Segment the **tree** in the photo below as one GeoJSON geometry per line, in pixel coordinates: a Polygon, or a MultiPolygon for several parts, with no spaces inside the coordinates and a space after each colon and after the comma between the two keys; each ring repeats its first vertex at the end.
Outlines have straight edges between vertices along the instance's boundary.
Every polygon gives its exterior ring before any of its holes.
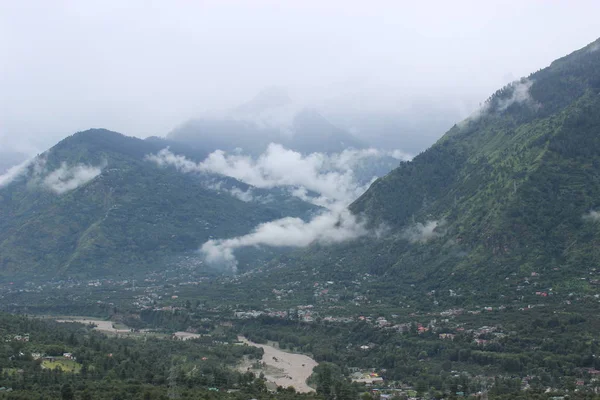
{"type": "Polygon", "coordinates": [[[73,389],[69,383],[65,384],[61,387],[61,398],[64,400],[73,400],[74,398],[74,394],[73,389]]]}

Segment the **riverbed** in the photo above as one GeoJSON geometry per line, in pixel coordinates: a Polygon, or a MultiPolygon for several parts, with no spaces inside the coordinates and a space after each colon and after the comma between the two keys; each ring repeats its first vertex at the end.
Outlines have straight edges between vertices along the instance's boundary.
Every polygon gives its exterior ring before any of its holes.
{"type": "MultiPolygon", "coordinates": [[[[286,387],[293,386],[297,392],[304,393],[316,391],[306,383],[313,370],[318,364],[315,360],[306,355],[287,352],[270,345],[258,344],[250,341],[239,335],[238,340],[244,344],[261,348],[265,351],[261,361],[268,367],[261,370],[268,382],[271,382],[278,386],[286,387]]],[[[247,362],[240,369],[244,371],[251,367],[251,363],[247,362]]]]}
{"type": "Polygon", "coordinates": [[[75,318],[73,319],[57,319],[56,322],[62,322],[60,323],[68,322],[72,322],[81,323],[85,325],[91,324],[95,325],[94,329],[102,332],[118,334],[119,333],[130,333],[131,329],[128,328],[124,329],[119,329],[115,328],[112,321],[101,320],[97,319],[89,318],[75,318]]]}

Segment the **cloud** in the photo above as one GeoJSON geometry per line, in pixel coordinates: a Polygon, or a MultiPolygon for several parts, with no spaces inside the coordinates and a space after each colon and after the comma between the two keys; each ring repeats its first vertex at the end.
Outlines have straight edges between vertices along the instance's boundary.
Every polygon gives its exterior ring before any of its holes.
{"type": "Polygon", "coordinates": [[[428,241],[442,236],[446,233],[443,227],[445,223],[442,219],[441,221],[435,220],[429,220],[424,223],[419,222],[411,225],[404,230],[402,235],[412,243],[424,243],[428,241]]]}
{"type": "Polygon", "coordinates": [[[600,212],[592,210],[591,211],[583,216],[583,219],[586,220],[594,222],[599,222],[600,220],[600,212]]]}
{"type": "Polygon", "coordinates": [[[170,165],[185,173],[212,173],[228,176],[258,188],[289,187],[293,194],[306,200],[308,199],[321,205],[330,205],[339,203],[348,204],[362,194],[368,187],[371,182],[359,182],[356,178],[354,171],[362,160],[371,157],[392,156],[399,159],[411,159],[408,155],[399,151],[385,152],[376,149],[356,150],[347,150],[335,154],[313,153],[306,156],[277,144],[271,143],[263,154],[255,159],[250,156],[237,153],[231,154],[218,150],[210,154],[204,161],[197,163],[182,156],[174,154],[165,148],[156,154],[147,155],[147,159],[161,166],[170,165]],[[308,192],[315,192],[319,197],[308,196],[308,192]]]}
{"type": "Polygon", "coordinates": [[[33,159],[30,159],[8,169],[4,174],[0,175],[0,188],[8,185],[20,177],[27,174],[28,169],[29,165],[33,162],[33,159]]]}
{"type": "Polygon", "coordinates": [[[89,182],[102,173],[102,167],[97,167],[81,164],[70,166],[67,163],[63,162],[59,168],[47,174],[41,181],[41,185],[59,195],[75,189],[80,186],[89,182]]]}
{"type": "Polygon", "coordinates": [[[497,112],[502,112],[512,105],[516,103],[523,103],[533,105],[537,104],[530,95],[529,91],[532,85],[533,85],[533,81],[527,79],[519,81],[516,81],[510,84],[508,88],[512,88],[512,92],[509,98],[505,99],[499,99],[497,107],[497,112]]]}
{"type": "Polygon", "coordinates": [[[41,155],[26,161],[9,169],[7,172],[0,176],[0,189],[21,177],[28,179],[27,185],[31,188],[41,187],[49,190],[59,195],[75,189],[80,186],[87,183],[99,175],[104,167],[104,165],[98,166],[92,166],[81,164],[70,166],[65,162],[61,163],[60,167],[52,171],[48,171],[47,166],[47,160],[45,155],[41,155]]]}
{"type": "Polygon", "coordinates": [[[306,222],[299,218],[288,217],[258,225],[251,233],[231,239],[211,240],[205,243],[200,250],[204,256],[207,263],[235,272],[237,268],[237,261],[234,255],[234,250],[243,247],[253,246],[292,247],[302,248],[316,243],[323,244],[333,244],[355,239],[368,233],[363,223],[359,222],[346,208],[335,211],[328,211],[306,222]]]}
{"type": "Polygon", "coordinates": [[[475,122],[480,118],[492,112],[501,113],[507,110],[512,104],[524,104],[536,109],[540,106],[531,96],[529,91],[534,82],[528,79],[522,79],[519,81],[515,81],[507,85],[492,96],[485,102],[467,118],[459,123],[458,126],[462,128],[469,124],[471,122],[475,122]],[[503,94],[510,92],[508,98],[503,94]]]}
{"type": "MultiPolygon", "coordinates": [[[[236,249],[249,246],[306,247],[315,243],[328,244],[351,240],[367,234],[380,235],[383,229],[369,231],[345,207],[364,192],[376,177],[369,177],[367,181],[360,181],[355,174],[369,158],[393,157],[398,160],[410,160],[411,156],[398,150],[388,152],[375,149],[349,150],[334,154],[315,153],[304,155],[272,143],[263,154],[255,158],[236,152],[229,154],[219,150],[212,153],[203,161],[198,163],[165,149],[145,157],[160,166],[172,166],[185,173],[209,173],[231,177],[257,188],[287,188],[291,195],[328,209],[307,222],[299,218],[285,218],[261,224],[248,234],[233,238],[207,241],[200,249],[207,263],[228,270],[236,272],[237,262],[234,253],[236,249]]],[[[236,187],[228,189],[219,183],[211,185],[213,189],[226,191],[245,201],[258,200],[251,190],[243,191],[236,187]]]]}
{"type": "Polygon", "coordinates": [[[237,198],[242,201],[246,202],[250,202],[261,199],[261,197],[256,198],[253,193],[252,188],[249,188],[245,191],[235,186],[229,188],[224,185],[224,182],[220,181],[220,182],[206,184],[206,188],[220,192],[225,192],[237,198]]]}

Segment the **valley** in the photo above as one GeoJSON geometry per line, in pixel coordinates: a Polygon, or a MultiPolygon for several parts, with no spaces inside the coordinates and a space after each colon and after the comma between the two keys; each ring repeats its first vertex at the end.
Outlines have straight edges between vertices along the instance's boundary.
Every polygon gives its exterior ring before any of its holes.
{"type": "Polygon", "coordinates": [[[0,168],[0,261],[0,399],[136,399],[197,398],[209,400],[403,400],[407,399],[590,400],[600,398],[600,58],[600,39],[498,89],[470,116],[452,126],[435,144],[413,156],[398,149],[372,147],[355,129],[337,127],[319,109],[295,103],[283,89],[271,88],[235,108],[190,119],[166,135],[138,138],[105,129],[80,130],[25,161],[15,152],[0,168]]]}

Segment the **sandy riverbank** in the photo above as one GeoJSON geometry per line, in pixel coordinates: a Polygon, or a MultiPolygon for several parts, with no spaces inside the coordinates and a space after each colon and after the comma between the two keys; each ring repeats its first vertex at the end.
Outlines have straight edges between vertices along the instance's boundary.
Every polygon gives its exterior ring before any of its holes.
{"type": "Polygon", "coordinates": [[[107,321],[103,320],[82,318],[78,318],[76,319],[57,319],[56,322],[74,322],[81,323],[86,325],[90,324],[97,325],[94,329],[102,332],[115,333],[115,334],[120,333],[130,333],[131,331],[129,328],[125,329],[118,329],[114,328],[112,321],[107,321]]]}
{"type": "MultiPolygon", "coordinates": [[[[314,389],[308,386],[306,381],[311,374],[314,367],[318,365],[316,361],[306,355],[286,352],[269,345],[258,344],[250,341],[243,337],[239,336],[238,340],[243,343],[249,345],[263,348],[264,352],[262,361],[268,367],[260,371],[264,373],[266,380],[282,387],[292,386],[300,393],[314,392],[314,389]]],[[[251,366],[249,362],[239,368],[244,371],[251,366]]]]}
{"type": "MultiPolygon", "coordinates": [[[[149,334],[150,330],[142,330],[134,332],[129,328],[125,326],[120,329],[115,328],[112,321],[101,320],[92,318],[84,318],[81,317],[77,318],[72,318],[56,319],[57,322],[74,322],[81,323],[86,325],[91,324],[95,325],[94,330],[106,333],[119,334],[128,334],[134,337],[149,334]]],[[[187,340],[201,337],[201,335],[187,332],[175,332],[171,336],[163,334],[161,337],[174,337],[180,340],[187,340]]]]}

